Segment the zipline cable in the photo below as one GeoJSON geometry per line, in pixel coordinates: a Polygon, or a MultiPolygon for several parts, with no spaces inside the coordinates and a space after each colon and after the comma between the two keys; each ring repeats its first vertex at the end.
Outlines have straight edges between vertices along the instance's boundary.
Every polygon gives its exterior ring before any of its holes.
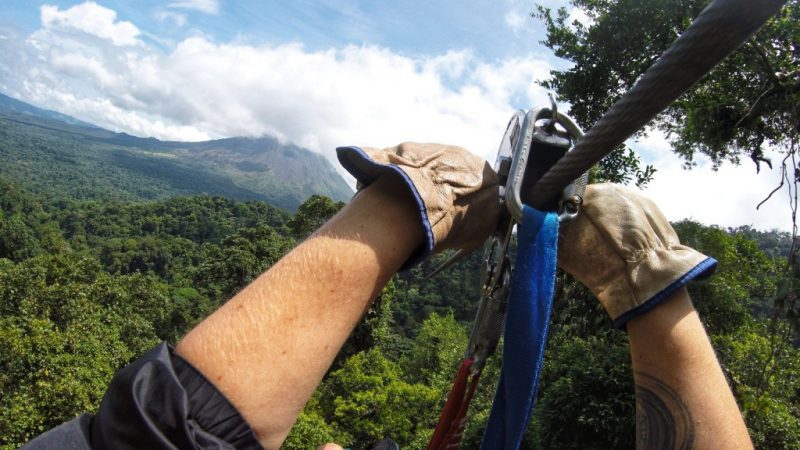
{"type": "Polygon", "coordinates": [[[580,176],[646,124],[699,80],[723,59],[739,47],[779,10],[786,0],[714,0],[693,22],[622,98],[618,101],[576,142],[575,147],[544,174],[531,191],[531,202],[534,207],[541,208],[567,185],[580,176]]]}

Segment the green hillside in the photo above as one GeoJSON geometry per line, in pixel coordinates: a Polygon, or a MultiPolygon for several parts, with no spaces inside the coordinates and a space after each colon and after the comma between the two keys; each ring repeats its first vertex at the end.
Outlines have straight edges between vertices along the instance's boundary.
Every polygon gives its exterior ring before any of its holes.
{"type": "Polygon", "coordinates": [[[351,189],[325,158],[308,150],[270,138],[235,138],[193,143],[159,141],[152,138],[141,138],[98,128],[55,112],[43,110],[0,94],[0,175],[12,180],[39,195],[52,198],[138,200],[162,199],[177,195],[220,195],[239,200],[262,200],[284,209],[295,210],[300,203],[313,194],[325,195],[337,200],[346,200],[353,194],[351,189]]]}

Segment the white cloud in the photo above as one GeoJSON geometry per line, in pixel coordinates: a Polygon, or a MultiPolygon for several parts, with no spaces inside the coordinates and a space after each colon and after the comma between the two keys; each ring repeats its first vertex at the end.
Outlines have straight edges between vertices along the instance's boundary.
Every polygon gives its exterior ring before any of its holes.
{"type": "Polygon", "coordinates": [[[62,11],[56,6],[44,5],[40,8],[41,19],[44,29],[53,30],[74,30],[93,35],[112,42],[118,46],[128,46],[141,44],[137,38],[140,34],[139,28],[127,21],[117,21],[115,11],[101,6],[93,2],[86,2],[62,11]]]}
{"type": "Polygon", "coordinates": [[[526,26],[526,16],[517,10],[509,10],[504,17],[505,24],[515,33],[517,33],[526,26]]]}
{"type": "Polygon", "coordinates": [[[178,27],[183,27],[187,22],[187,16],[184,14],[172,11],[157,10],[154,15],[156,19],[162,22],[171,21],[178,27]]]}
{"type": "Polygon", "coordinates": [[[431,57],[425,60],[424,68],[426,71],[438,74],[448,79],[457,79],[463,76],[474,58],[473,52],[467,49],[456,51],[452,50],[443,55],[431,57]]]}
{"type": "Polygon", "coordinates": [[[96,84],[102,87],[118,87],[117,77],[108,71],[102,62],[93,57],[88,57],[79,53],[67,53],[63,54],[55,54],[51,56],[50,61],[53,67],[63,73],[77,78],[86,77],[93,79],[96,84]]]}
{"type": "Polygon", "coordinates": [[[180,0],[178,1],[172,2],[167,5],[170,8],[194,10],[208,14],[215,15],[219,13],[219,0],[180,0]]]}
{"type": "MultiPolygon", "coordinates": [[[[9,71],[0,82],[22,97],[112,129],[164,139],[194,140],[214,137],[267,134],[320,151],[332,159],[335,146],[348,144],[387,146],[406,140],[446,142],[462,145],[491,159],[512,109],[512,100],[522,98],[540,102],[547,97],[533,82],[546,75],[550,66],[539,58],[517,58],[488,62],[477,59],[470,50],[457,50],[430,57],[407,57],[382,47],[366,45],[310,51],[298,44],[253,46],[242,42],[216,43],[205,37],[192,37],[179,42],[168,52],[143,45],[122,52],[110,42],[87,38],[50,25],[54,22],[43,11],[43,28],[27,39],[28,64],[23,70],[9,71]]],[[[77,14],[73,8],[57,13],[70,17],[77,14]]],[[[105,22],[115,23],[113,10],[105,22]]]]}
{"type": "Polygon", "coordinates": [[[791,231],[791,214],[788,204],[788,192],[786,188],[774,195],[772,199],[756,210],[756,206],[780,183],[780,172],[777,166],[772,170],[762,163],[761,174],[756,174],[755,166],[745,159],[738,167],[725,162],[717,171],[713,171],[711,162],[702,156],[696,157],[698,166],[688,171],[682,168],[682,160],[669,150],[669,144],[659,131],[651,131],[648,137],[633,146],[641,151],[646,162],[654,165],[657,169],[653,182],[646,187],[645,193],[655,201],[670,220],[675,221],[687,218],[707,224],[715,224],[725,227],[733,227],[741,225],[751,225],[758,229],[777,229],[784,231],[791,231]]]}

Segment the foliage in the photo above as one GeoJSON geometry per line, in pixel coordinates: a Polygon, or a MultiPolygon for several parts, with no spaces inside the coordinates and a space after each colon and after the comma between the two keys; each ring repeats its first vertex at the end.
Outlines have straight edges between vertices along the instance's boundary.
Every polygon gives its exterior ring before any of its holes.
{"type": "Polygon", "coordinates": [[[329,425],[316,409],[315,404],[315,399],[312,399],[305,409],[300,413],[296,422],[283,444],[283,448],[288,449],[305,450],[309,448],[314,448],[322,445],[325,443],[336,443],[351,442],[352,438],[348,433],[341,432],[331,425],[329,425]]]}
{"type": "Polygon", "coordinates": [[[177,198],[156,203],[86,202],[59,201],[45,205],[15,184],[0,180],[0,249],[0,390],[0,447],[15,448],[41,432],[75,416],[95,409],[115,371],[163,339],[174,342],[230,295],[288,251],[295,240],[280,233],[289,215],[262,203],[233,201],[214,197],[177,198]]]}
{"type": "Polygon", "coordinates": [[[681,238],[681,242],[706,254],[711,255],[718,261],[718,269],[714,276],[705,282],[692,285],[690,292],[703,321],[712,334],[724,334],[732,332],[750,321],[750,310],[764,317],[772,311],[771,301],[780,267],[777,261],[769,258],[765,253],[758,249],[756,243],[741,234],[731,236],[720,228],[704,226],[696,222],[685,220],[674,225],[681,238]]]}
{"type": "Polygon", "coordinates": [[[368,310],[361,321],[353,331],[339,352],[330,370],[337,370],[353,355],[375,348],[380,350],[383,355],[395,361],[403,351],[407,343],[405,339],[396,332],[395,328],[393,307],[396,290],[394,281],[390,281],[383,289],[381,293],[368,310]]]}
{"type": "Polygon", "coordinates": [[[25,223],[20,214],[14,214],[8,217],[0,216],[0,256],[17,261],[32,257],[40,252],[39,244],[30,228],[25,223]]]}
{"type": "Polygon", "coordinates": [[[403,359],[403,365],[411,380],[445,391],[449,388],[461,362],[467,343],[467,337],[466,329],[456,321],[452,313],[442,316],[432,313],[423,323],[413,344],[403,359]]]}
{"type": "Polygon", "coordinates": [[[788,338],[790,331],[786,323],[764,322],[741,328],[732,335],[717,338],[714,343],[725,368],[732,388],[738,400],[756,448],[800,448],[800,351],[791,345],[788,338]]]}
{"type": "Polygon", "coordinates": [[[456,320],[465,324],[469,323],[474,319],[480,297],[480,271],[482,256],[481,251],[474,251],[451,270],[431,278],[426,277],[445,261],[448,255],[444,254],[436,255],[410,270],[399,274],[396,281],[397,289],[395,304],[395,315],[398,326],[404,336],[413,336],[414,332],[427,317],[434,313],[441,315],[452,313],[456,320]]]}
{"type": "Polygon", "coordinates": [[[325,196],[315,194],[310,197],[298,207],[297,213],[287,224],[292,234],[296,239],[301,240],[307,237],[340,210],[344,206],[344,202],[336,202],[325,196]]]}
{"type": "Polygon", "coordinates": [[[551,337],[543,368],[540,391],[532,422],[526,437],[533,443],[534,448],[583,448],[587,449],[634,448],[634,419],[635,411],[629,351],[624,334],[607,329],[597,335],[583,338],[558,332],[551,337]]]}
{"type": "MultiPolygon", "coordinates": [[[[794,249],[795,234],[766,233],[742,227],[728,231],[687,221],[675,225],[682,242],[716,258],[720,264],[716,275],[708,281],[693,284],[689,289],[694,303],[717,348],[757,448],[795,448],[798,424],[798,378],[796,372],[796,347],[800,342],[798,331],[800,271],[794,249]]],[[[725,161],[738,164],[742,155],[752,159],[758,172],[763,163],[773,167],[766,154],[769,149],[783,152],[779,185],[789,184],[793,217],[796,211],[798,114],[800,95],[800,62],[796,44],[800,38],[800,1],[790,0],[778,15],[769,21],[764,28],[655,119],[650,125],[666,133],[675,152],[691,167],[698,153],[706,155],[716,167],[725,161]]],[[[598,0],[571,0],[571,5],[586,15],[587,21],[572,20],[567,7],[555,11],[539,5],[535,14],[547,28],[546,44],[557,56],[573,63],[564,70],[555,70],[541,85],[557,91],[560,98],[571,103],[571,115],[586,126],[598,120],[697,16],[708,1],[695,0],[685,1],[625,0],[613,2],[598,0]]],[[[557,306],[552,340],[573,345],[583,344],[587,336],[603,340],[604,321],[591,319],[593,308],[582,302],[586,293],[566,276],[558,284],[567,301],[557,306]]],[[[602,161],[595,175],[601,179],[629,178],[641,182],[639,163],[635,159],[621,160],[622,149],[602,161]]],[[[548,435],[539,433],[536,439],[551,446],[572,447],[578,443],[546,441],[548,435]]],[[[569,389],[581,390],[580,383],[567,376],[569,389]]],[[[556,384],[543,384],[542,400],[556,384]]],[[[613,395],[598,402],[612,409],[613,395]]],[[[610,354],[615,354],[619,347],[607,341],[610,354]]],[[[617,436],[631,435],[629,431],[618,429],[617,436]]],[[[540,419],[548,414],[547,408],[536,414],[540,419]]],[[[568,401],[567,388],[559,401],[568,401]]],[[[608,376],[599,375],[598,382],[608,381],[608,376]]],[[[592,436],[592,443],[604,437],[592,436]]],[[[573,361],[580,368],[583,361],[573,361]]]]}
{"type": "MultiPolygon", "coordinates": [[[[656,125],[672,137],[673,149],[691,164],[695,152],[705,153],[716,165],[725,160],[738,163],[740,155],[747,155],[758,164],[763,160],[767,145],[774,147],[786,146],[797,133],[798,113],[797,105],[800,97],[799,55],[795,46],[800,39],[800,1],[790,0],[784,9],[753,38],[731,55],[656,119],[656,125]]],[[[558,92],[559,96],[572,104],[571,113],[583,124],[592,124],[629,88],[705,7],[706,1],[625,0],[616,2],[596,0],[574,0],[570,3],[590,17],[589,23],[571,22],[566,7],[555,11],[539,6],[536,15],[547,27],[547,38],[543,43],[559,57],[575,63],[567,70],[554,70],[543,85],[558,92]]]]}
{"type": "Polygon", "coordinates": [[[96,408],[108,382],[117,369],[159,341],[169,324],[169,300],[164,285],[153,277],[135,275],[112,277],[102,271],[97,261],[72,255],[62,256],[41,256],[16,264],[4,264],[0,270],[0,380],[3,395],[0,404],[0,443],[17,446],[41,432],[73,417],[83,411],[90,411],[96,408]]]}
{"type": "Polygon", "coordinates": [[[735,235],[742,235],[747,239],[754,241],[760,250],[764,252],[767,256],[773,259],[779,259],[788,258],[792,245],[792,238],[790,233],[786,232],[781,232],[777,230],[765,231],[756,230],[750,226],[745,225],[733,228],[728,228],[727,233],[735,235]]]}
{"type": "Polygon", "coordinates": [[[390,437],[402,446],[412,440],[416,434],[432,427],[435,423],[434,406],[438,403],[441,394],[438,390],[419,384],[412,384],[402,380],[400,369],[397,365],[384,357],[378,348],[374,348],[369,351],[357,354],[347,360],[342,368],[332,373],[328,379],[320,388],[320,408],[338,429],[345,430],[352,436],[353,441],[342,444],[364,449],[385,437],[390,437]]]}
{"type": "MultiPolygon", "coordinates": [[[[239,202],[217,197],[202,196],[144,203],[51,200],[33,196],[15,184],[0,181],[2,221],[0,240],[8,250],[0,260],[0,444],[11,449],[44,430],[81,413],[94,410],[114,372],[160,340],[174,341],[289,250],[301,233],[333,212],[337,204],[324,198],[310,198],[294,217],[259,202],[239,202]]],[[[388,435],[408,449],[426,446],[464,351],[468,324],[473,319],[478,298],[480,255],[478,251],[452,269],[429,280],[421,280],[447,256],[441,254],[393,280],[369,309],[300,417],[286,444],[286,448],[313,448],[331,440],[360,449],[388,435]]],[[[720,260],[716,277],[691,286],[691,293],[710,332],[757,445],[770,448],[796,448],[800,381],[797,350],[791,343],[792,327],[772,309],[772,299],[783,292],[778,277],[781,261],[774,258],[786,238],[749,229],[727,230],[686,221],[674,225],[684,242],[720,260]]],[[[613,330],[607,315],[584,287],[562,274],[558,280],[553,318],[537,406],[525,439],[524,448],[624,447],[632,445],[634,408],[627,345],[624,333],[613,330]]],[[[463,447],[479,447],[501,365],[502,344],[488,362],[472,404],[463,447]]]]}

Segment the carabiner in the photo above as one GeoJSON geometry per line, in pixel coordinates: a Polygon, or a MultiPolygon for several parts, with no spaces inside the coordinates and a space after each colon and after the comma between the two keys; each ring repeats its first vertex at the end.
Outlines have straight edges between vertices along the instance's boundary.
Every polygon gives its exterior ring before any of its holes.
{"type": "MultiPolygon", "coordinates": [[[[505,191],[504,203],[513,219],[518,223],[522,218],[522,206],[525,198],[529,198],[536,181],[557,161],[572,148],[574,142],[584,134],[579,126],[568,116],[551,107],[532,110],[525,114],[520,127],[519,138],[515,144],[511,166],[505,191]]],[[[550,200],[542,209],[558,211],[560,220],[568,220],[577,215],[581,204],[589,174],[585,173],[564,188],[559,198],[550,200]]]]}

